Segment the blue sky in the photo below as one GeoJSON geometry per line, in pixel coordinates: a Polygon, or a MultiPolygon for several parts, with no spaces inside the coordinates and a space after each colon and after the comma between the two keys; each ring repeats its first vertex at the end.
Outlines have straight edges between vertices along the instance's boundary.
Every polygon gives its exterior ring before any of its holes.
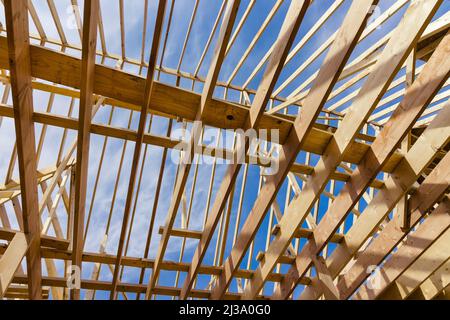
{"type": "MultiPolygon", "coordinates": [[[[105,230],[110,209],[113,204],[111,224],[106,252],[115,254],[121,225],[134,144],[127,142],[116,198],[112,204],[113,189],[118,173],[124,142],[110,137],[107,144],[105,158],[100,177],[85,249],[91,252],[97,252],[105,230]]],[[[137,257],[143,256],[162,153],[162,148],[149,146],[146,155],[141,189],[127,255],[137,257]]],[[[139,60],[142,48],[141,43],[144,14],[148,16],[145,58],[148,62],[157,2],[150,1],[148,12],[144,12],[144,0],[124,0],[125,40],[126,57],[139,60]]],[[[199,0],[199,6],[181,67],[184,72],[194,72],[222,3],[222,0],[199,0]]],[[[218,80],[226,81],[276,1],[272,0],[257,0],[222,67],[218,80]]],[[[180,58],[183,43],[195,0],[176,0],[163,63],[165,67],[176,69],[180,58]]],[[[352,1],[346,0],[334,14],[283,70],[276,87],[283,83],[324,41],[338,29],[352,1]]],[[[231,84],[241,86],[276,39],[290,2],[285,0],[231,84]]],[[[194,172],[192,168],[186,189],[187,202],[193,201],[189,229],[201,231],[212,168],[210,164],[198,165],[198,175],[193,199],[190,198],[194,172]]],[[[150,259],[155,256],[159,239],[157,231],[164,223],[171,197],[177,168],[170,160],[169,151],[155,223],[150,255],[150,259]]],[[[118,0],[101,0],[101,5],[108,53],[121,56],[118,0]]],[[[63,129],[49,127],[38,168],[45,168],[55,163],[63,129]]],[[[350,61],[356,57],[397,25],[407,6],[406,5],[358,45],[351,56],[350,61]]],[[[258,167],[249,166],[240,224],[243,224],[256,198],[260,182],[258,167]]],[[[0,160],[0,179],[5,176],[14,142],[11,138],[13,123],[11,119],[4,119],[0,127],[0,146],[3,151],[0,160]]],[[[316,0],[309,8],[295,41],[294,47],[334,1],[330,0],[316,0]]],[[[88,203],[89,208],[104,137],[92,134],[88,187],[88,203]]],[[[67,27],[72,13],[69,0],[54,0],[69,43],[80,46],[78,31],[67,27]]],[[[32,0],[48,36],[51,39],[58,39],[58,34],[45,0],[32,0]]],[[[231,250],[239,202],[239,194],[244,176],[242,168],[237,181],[225,254],[226,258],[231,250]]],[[[313,74],[317,71],[326,55],[326,51],[280,93],[286,97],[313,74]]],[[[269,219],[268,214],[255,239],[250,268],[257,268],[255,257],[259,250],[264,252],[269,219]]],[[[56,95],[52,113],[67,115],[72,99],[56,95]]],[[[112,125],[126,128],[130,117],[130,111],[115,108],[112,125]]],[[[181,242],[178,238],[171,238],[165,260],[179,260],[181,242]]],[[[166,135],[168,120],[155,116],[152,121],[151,134],[166,135]]],[[[35,90],[34,110],[45,111],[49,98],[49,94],[35,90]]],[[[226,169],[226,164],[218,164],[216,168],[212,196],[213,200],[226,169]]],[[[217,36],[217,30],[198,75],[205,78],[217,36]]],[[[122,281],[136,283],[139,278],[139,270],[126,267],[122,281]]],[[[104,106],[96,115],[94,122],[107,123],[112,106],[104,106]]],[[[173,286],[176,273],[162,271],[158,284],[173,286]]],[[[189,262],[198,240],[188,240],[182,261],[189,262]]],[[[206,264],[213,264],[216,236],[212,241],[204,262],[206,264]]],[[[364,80],[328,102],[327,107],[360,87],[364,80]]],[[[285,204],[287,182],[276,197],[283,211],[285,204]]],[[[263,73],[263,68],[249,84],[250,89],[257,89],[263,73]]],[[[93,263],[83,263],[83,278],[90,278],[93,263]]],[[[379,9],[382,13],[393,4],[395,0],[380,0],[379,9]]],[[[450,1],[445,0],[435,17],[436,18],[449,11],[450,1]]],[[[113,278],[108,268],[103,265],[100,279],[109,281],[113,278]]],[[[250,1],[244,0],[241,4],[235,26],[243,15],[250,1]]],[[[174,86],[176,77],[162,74],[160,81],[174,86]]],[[[323,195],[319,208],[319,220],[327,208],[327,202],[323,195]]],[[[134,65],[125,63],[123,67],[125,71],[138,74],[139,69],[134,65]]],[[[197,287],[204,288],[211,278],[200,275],[197,287]]],[[[67,220],[61,203],[58,214],[63,227],[67,220]]],[[[139,115],[133,112],[130,128],[136,130],[139,115]]],[[[227,99],[237,102],[239,97],[236,91],[230,89],[227,99]]],[[[180,87],[191,89],[192,82],[182,79],[180,87]]],[[[76,136],[73,131],[67,137],[66,150],[76,136]]],[[[30,18],[30,30],[33,35],[38,32],[30,18]]],[[[107,298],[110,294],[100,291],[96,298],[107,298]]],[[[223,98],[223,88],[217,88],[216,97],[223,98]]],[[[303,163],[306,153],[301,152],[296,160],[303,163]]],[[[66,53],[80,56],[80,51],[68,49],[66,53]]],[[[338,193],[343,183],[336,182],[334,194],[338,193]]],[[[105,64],[113,67],[117,61],[106,59],[105,64]]],[[[78,101],[75,101],[73,117],[77,117],[78,101]]],[[[297,107],[289,107],[289,114],[297,114],[297,107]]],[[[343,112],[350,106],[351,101],[337,110],[343,112]]],[[[42,126],[36,124],[36,135],[38,139],[42,126]]],[[[4,11],[0,9],[0,21],[4,25],[4,11]]],[[[319,156],[313,155],[311,165],[315,164],[319,156]]],[[[271,293],[272,284],[267,284],[266,293],[271,293]]],[[[201,93],[202,85],[195,85],[195,90],[201,93]]],[[[182,123],[174,123],[174,129],[180,129],[182,123]]],[[[365,201],[361,200],[360,212],[365,206],[365,201]]],[[[56,45],[46,44],[50,48],[59,49],[56,45]]],[[[178,286],[182,285],[184,278],[182,274],[178,286]]],[[[176,226],[181,226],[179,213],[176,226]]],[[[64,265],[57,263],[61,273],[64,265]]],[[[237,290],[234,282],[230,290],[237,290]]],[[[79,1],[82,13],[83,1],[79,1]]],[[[280,269],[285,273],[287,265],[280,269]]],[[[303,182],[298,178],[298,182],[301,187],[303,182]]],[[[167,15],[163,33],[167,26],[167,15]]],[[[351,214],[347,225],[351,225],[351,214]]],[[[242,266],[248,264],[245,258],[242,266]]],[[[396,99],[387,107],[400,100],[396,99]]],[[[0,94],[5,89],[1,85],[0,94]]],[[[405,74],[401,70],[398,76],[405,74]]],[[[218,129],[208,128],[214,132],[218,129]]],[[[229,140],[225,145],[231,146],[229,140]]]]}

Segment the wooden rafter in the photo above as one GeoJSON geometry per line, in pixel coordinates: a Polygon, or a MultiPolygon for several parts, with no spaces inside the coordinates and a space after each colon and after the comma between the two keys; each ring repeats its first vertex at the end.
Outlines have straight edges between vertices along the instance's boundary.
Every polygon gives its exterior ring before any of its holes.
{"type": "MultiPolygon", "coordinates": [[[[87,186],[90,140],[90,131],[92,115],[92,109],[94,102],[93,95],[95,67],[95,56],[97,41],[97,34],[99,1],[97,0],[89,0],[85,3],[84,10],[83,35],[83,45],[81,71],[81,79],[82,79],[80,91],[79,126],[78,132],[76,163],[74,213],[73,251],[72,264],[82,270],[82,264],[83,238],[85,221],[86,190],[87,186]]],[[[74,288],[71,291],[71,299],[80,299],[80,292],[79,288],[74,288]]]]}

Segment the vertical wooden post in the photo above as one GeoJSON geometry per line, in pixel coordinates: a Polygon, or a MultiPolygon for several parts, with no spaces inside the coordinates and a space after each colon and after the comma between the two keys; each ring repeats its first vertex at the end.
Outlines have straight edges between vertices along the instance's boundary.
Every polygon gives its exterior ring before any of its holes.
{"type": "Polygon", "coordinates": [[[17,147],[23,214],[23,228],[28,245],[27,258],[27,273],[29,280],[28,290],[30,299],[41,299],[42,295],[41,284],[42,273],[40,249],[40,231],[38,205],[37,170],[35,138],[33,117],[33,101],[31,81],[31,67],[29,33],[27,0],[4,0],[7,31],[8,50],[11,75],[11,84],[17,147]]]}

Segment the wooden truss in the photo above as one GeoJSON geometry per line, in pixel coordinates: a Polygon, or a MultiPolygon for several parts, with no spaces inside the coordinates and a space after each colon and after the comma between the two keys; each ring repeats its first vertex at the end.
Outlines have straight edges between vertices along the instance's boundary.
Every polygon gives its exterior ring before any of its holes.
{"type": "Polygon", "coordinates": [[[66,1],[73,24],[68,29],[59,4],[46,0],[47,22],[41,7],[34,0],[1,0],[5,21],[0,20],[0,178],[5,180],[0,189],[0,299],[156,299],[164,296],[187,299],[450,299],[450,154],[450,6],[444,0],[397,0],[380,9],[377,0],[329,0],[326,9],[316,0],[267,1],[263,7],[258,1],[215,0],[212,10],[205,1],[194,0],[180,39],[173,20],[180,19],[175,0],[142,0],[140,11],[132,8],[125,0],[107,1],[117,6],[118,17],[105,16],[105,0],[66,1]],[[141,18],[139,57],[134,59],[127,41],[127,11],[141,18]],[[257,135],[258,146],[252,149],[249,135],[239,144],[237,131],[263,130],[272,130],[270,136],[257,135]],[[211,146],[206,137],[212,129],[220,135],[233,132],[232,142],[218,139],[211,146]],[[173,43],[181,43],[175,69],[168,61],[173,43]],[[214,10],[215,20],[201,26],[200,14],[214,10]],[[200,49],[195,32],[208,31],[200,49]],[[173,164],[172,154],[189,161],[173,164]],[[210,159],[208,166],[193,160],[210,159]],[[338,26],[330,33],[330,22],[338,26]],[[273,173],[270,168],[274,160],[277,165],[273,173]],[[109,48],[116,44],[118,53],[109,48]],[[275,129],[279,140],[273,141],[275,129]]]}

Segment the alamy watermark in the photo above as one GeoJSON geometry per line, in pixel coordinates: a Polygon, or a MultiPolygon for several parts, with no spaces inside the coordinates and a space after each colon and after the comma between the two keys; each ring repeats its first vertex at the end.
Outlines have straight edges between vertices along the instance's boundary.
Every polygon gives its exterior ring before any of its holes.
{"type": "Polygon", "coordinates": [[[202,135],[202,123],[199,121],[195,121],[192,126],[191,130],[180,128],[173,131],[172,136],[173,137],[181,140],[173,149],[170,156],[173,163],[178,164],[212,164],[214,161],[218,164],[241,164],[246,163],[258,165],[262,166],[262,174],[267,175],[272,175],[278,173],[279,163],[279,156],[280,138],[279,129],[252,129],[244,130],[240,129],[234,130],[224,130],[220,135],[218,130],[210,129],[205,129],[202,135]],[[221,146],[219,142],[223,142],[221,146]]]}

